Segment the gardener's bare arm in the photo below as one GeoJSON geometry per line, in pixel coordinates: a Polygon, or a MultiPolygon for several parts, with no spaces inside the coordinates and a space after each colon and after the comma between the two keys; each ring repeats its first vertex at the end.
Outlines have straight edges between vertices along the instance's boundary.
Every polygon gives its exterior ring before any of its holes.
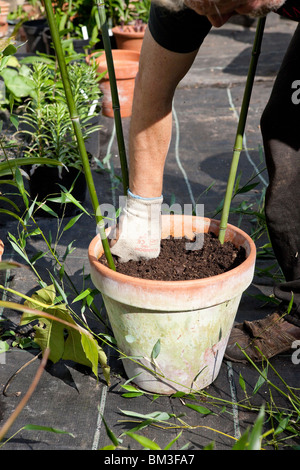
{"type": "Polygon", "coordinates": [[[171,136],[172,120],[172,102],[175,90],[179,82],[190,68],[198,51],[186,54],[179,54],[166,50],[156,43],[147,29],[141,54],[139,72],[136,81],[132,117],[131,121],[129,154],[130,158],[130,190],[137,195],[145,197],[153,197],[161,195],[165,159],[168,151],[171,136]]]}
{"type": "Polygon", "coordinates": [[[136,81],[130,130],[129,147],[129,193],[126,206],[121,217],[118,232],[121,236],[116,243],[112,241],[111,245],[113,254],[117,255],[124,262],[130,259],[151,258],[158,256],[160,248],[160,225],[159,221],[161,208],[164,165],[170,142],[172,126],[172,103],[175,90],[179,82],[190,68],[198,51],[185,54],[174,53],[163,48],[155,42],[148,28],[144,40],[140,60],[140,67],[136,81]]]}

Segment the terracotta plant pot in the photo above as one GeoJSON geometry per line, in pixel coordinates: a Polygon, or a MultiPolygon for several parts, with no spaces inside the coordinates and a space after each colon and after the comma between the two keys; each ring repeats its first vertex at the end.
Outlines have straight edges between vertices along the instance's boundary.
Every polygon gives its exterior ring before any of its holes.
{"type": "Polygon", "coordinates": [[[10,9],[10,3],[0,0],[0,24],[3,25],[7,23],[7,17],[9,13],[10,9]]]}
{"type": "Polygon", "coordinates": [[[145,32],[145,28],[139,32],[135,30],[134,26],[128,25],[123,26],[116,26],[112,28],[112,32],[116,40],[116,44],[118,49],[134,50],[140,52],[141,50],[143,40],[145,32]]]}
{"type": "Polygon", "coordinates": [[[0,240],[0,262],[2,261],[2,257],[4,250],[4,244],[2,240],[0,240]]]}
{"type": "MultiPolygon", "coordinates": [[[[131,117],[133,95],[136,75],[138,71],[140,54],[135,51],[114,49],[112,53],[114,64],[115,73],[119,98],[121,117],[131,117]]],[[[109,117],[114,117],[114,115],[110,85],[108,74],[100,81],[99,85],[103,94],[102,105],[102,115],[109,117]]],[[[105,53],[97,57],[94,55],[99,53],[94,53],[87,57],[87,61],[90,62],[94,58],[98,66],[97,72],[101,74],[107,70],[107,66],[105,53]]]]}
{"type": "MultiPolygon", "coordinates": [[[[152,393],[171,394],[178,391],[200,390],[211,384],[218,375],[242,294],[252,282],[256,256],[256,248],[250,237],[238,228],[228,224],[225,241],[230,239],[237,247],[244,246],[246,253],[246,259],[241,265],[223,274],[203,279],[187,281],[159,281],[136,278],[115,272],[98,261],[103,252],[102,243],[98,235],[90,244],[88,251],[92,280],[96,288],[101,292],[119,350],[134,359],[123,359],[124,367],[128,377],[133,378],[137,386],[152,393]],[[153,348],[160,340],[160,351],[155,360],[151,360],[153,348]]],[[[166,238],[170,235],[180,237],[192,230],[198,233],[212,232],[218,235],[219,221],[198,217],[174,215],[175,216],[162,216],[162,238],[166,238]]]]}
{"type": "Polygon", "coordinates": [[[4,35],[5,37],[8,31],[8,23],[4,23],[6,24],[0,24],[0,38],[4,37],[4,35]]]}

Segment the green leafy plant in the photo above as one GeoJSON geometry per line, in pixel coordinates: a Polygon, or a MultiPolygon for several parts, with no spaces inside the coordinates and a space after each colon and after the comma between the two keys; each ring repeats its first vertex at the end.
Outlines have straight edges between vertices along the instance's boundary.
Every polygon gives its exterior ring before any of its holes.
{"type": "MultiPolygon", "coordinates": [[[[55,17],[60,35],[62,39],[89,39],[89,46],[93,46],[98,41],[99,23],[99,18],[96,5],[94,5],[88,0],[71,0],[68,2],[60,1],[56,2],[55,10],[55,17]]],[[[72,46],[72,41],[69,42],[72,46]]]]}
{"type": "Polygon", "coordinates": [[[148,23],[150,7],[150,0],[144,0],[140,1],[134,0],[108,0],[105,4],[106,15],[108,23],[112,26],[123,24],[127,25],[131,23],[139,24],[139,22],[144,24],[148,23]]]}
{"type": "MultiPolygon", "coordinates": [[[[52,158],[67,166],[82,169],[81,161],[63,88],[61,78],[57,70],[52,70],[49,65],[42,62],[35,62],[27,77],[33,83],[31,95],[23,107],[23,111],[19,118],[21,129],[18,134],[28,138],[28,144],[24,153],[26,157],[52,158]]],[[[100,126],[91,124],[92,118],[96,116],[99,108],[101,93],[98,86],[98,78],[95,68],[84,63],[70,63],[69,68],[70,83],[80,118],[84,142],[94,132],[98,130],[100,126]]]]}

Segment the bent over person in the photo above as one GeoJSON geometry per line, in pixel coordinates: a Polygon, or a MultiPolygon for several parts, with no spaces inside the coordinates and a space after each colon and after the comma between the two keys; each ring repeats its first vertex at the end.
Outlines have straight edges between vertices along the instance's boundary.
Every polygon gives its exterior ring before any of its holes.
{"type": "MultiPolygon", "coordinates": [[[[127,200],[119,225],[119,238],[111,244],[111,252],[124,261],[158,257],[160,250],[160,221],[164,165],[171,137],[172,123],[172,102],[177,85],[189,70],[203,41],[213,25],[219,28],[235,13],[258,17],[274,11],[297,21],[296,0],[189,0],[155,0],[151,6],[150,17],[144,40],[140,58],[140,66],[136,81],[129,141],[129,188],[127,200]],[[122,228],[126,225],[127,233],[134,234],[128,238],[122,235],[122,228]],[[149,229],[151,239],[144,238],[149,229]]],[[[296,106],[291,99],[291,85],[296,78],[300,79],[300,24],[296,30],[282,63],[269,100],[262,117],[261,124],[269,181],[265,202],[267,226],[274,251],[285,278],[285,282],[275,287],[274,294],[281,302],[274,313],[260,320],[236,325],[232,330],[225,356],[232,361],[243,361],[245,357],[236,343],[240,345],[254,361],[260,360],[261,356],[256,347],[268,358],[289,350],[295,340],[300,339],[300,136],[300,106],[296,106]],[[287,307],[293,295],[293,309],[287,314],[287,307]]]]}

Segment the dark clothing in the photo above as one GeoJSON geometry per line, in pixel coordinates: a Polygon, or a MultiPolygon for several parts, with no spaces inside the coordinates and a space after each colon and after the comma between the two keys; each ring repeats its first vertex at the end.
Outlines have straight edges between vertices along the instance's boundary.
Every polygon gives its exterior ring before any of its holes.
{"type": "Polygon", "coordinates": [[[274,252],[287,282],[278,286],[274,291],[276,296],[282,300],[289,300],[293,291],[295,303],[300,314],[300,186],[300,133],[299,129],[300,115],[300,105],[299,95],[300,82],[296,82],[300,74],[300,24],[296,29],[279,71],[268,103],[261,118],[261,127],[264,145],[266,162],[269,176],[269,185],[267,190],[265,203],[266,211],[266,219],[270,238],[274,252]]]}
{"type": "Polygon", "coordinates": [[[195,51],[199,48],[209,32],[211,28],[211,24],[205,16],[198,15],[195,11],[187,8],[175,13],[152,4],[151,6],[148,27],[155,41],[161,46],[170,51],[183,53],[195,51]]]}
{"type": "Polygon", "coordinates": [[[188,8],[186,8],[178,12],[171,12],[163,8],[152,4],[151,6],[148,26],[151,33],[156,42],[163,47],[174,52],[185,53],[191,52],[198,49],[209,32],[211,28],[211,24],[207,18],[198,14],[194,11],[188,8]]]}
{"type": "MultiPolygon", "coordinates": [[[[211,24],[207,18],[198,14],[193,10],[186,8],[178,12],[172,12],[162,7],[152,4],[150,11],[150,16],[148,26],[152,35],[158,44],[165,48],[174,52],[183,53],[191,52],[198,49],[211,29],[211,24]]],[[[287,0],[284,4],[276,13],[293,20],[300,21],[300,6],[297,7],[297,0],[287,0]]]]}
{"type": "MultiPolygon", "coordinates": [[[[300,320],[300,182],[300,43],[300,26],[299,24],[287,51],[273,88],[269,101],[262,116],[261,125],[269,180],[269,184],[266,195],[266,219],[271,242],[276,256],[285,278],[286,282],[277,286],[274,291],[277,298],[288,303],[293,292],[296,315],[300,320]]],[[[155,40],[164,48],[181,53],[191,52],[199,48],[209,31],[211,26],[206,17],[197,14],[187,8],[176,14],[169,12],[163,8],[152,5],[149,24],[150,31],[155,40]]],[[[300,9],[294,8],[292,0],[288,0],[278,12],[296,20],[300,20],[300,9]]]]}
{"type": "Polygon", "coordinates": [[[298,5],[297,4],[297,0],[286,0],[286,1],[283,6],[275,12],[285,17],[298,22],[300,21],[300,6],[298,5]]]}

